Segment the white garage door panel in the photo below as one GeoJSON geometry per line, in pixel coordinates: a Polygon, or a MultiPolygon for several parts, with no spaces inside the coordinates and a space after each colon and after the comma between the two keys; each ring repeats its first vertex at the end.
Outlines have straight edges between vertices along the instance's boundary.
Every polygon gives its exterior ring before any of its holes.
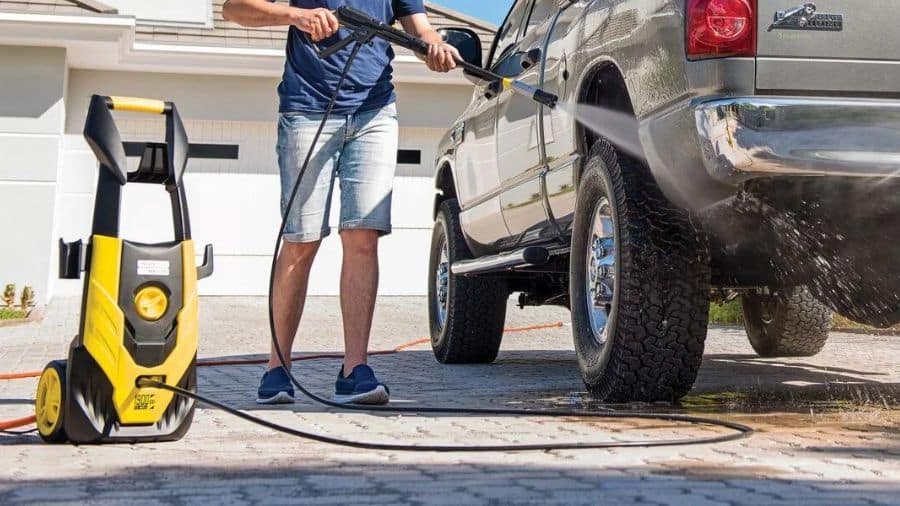
{"type": "MultiPolygon", "coordinates": [[[[430,241],[430,231],[418,230],[400,230],[380,242],[380,275],[379,293],[383,295],[420,295],[426,293],[428,253],[420,247],[430,241]]],[[[200,283],[200,294],[217,295],[264,295],[267,291],[270,262],[269,255],[245,256],[217,254],[215,260],[215,275],[200,283]]],[[[309,288],[310,295],[338,295],[340,268],[342,256],[340,242],[335,236],[324,241],[315,262],[309,288]]],[[[197,264],[201,261],[198,255],[197,264]]]]}
{"type": "MultiPolygon", "coordinates": [[[[239,146],[239,160],[221,160],[193,159],[189,161],[188,171],[194,173],[202,172],[238,174],[278,174],[276,150],[277,126],[274,118],[268,122],[249,122],[201,120],[184,120],[185,128],[191,143],[234,144],[239,146]]],[[[165,134],[165,125],[163,120],[125,117],[117,119],[117,125],[124,140],[138,142],[161,141],[165,134]]],[[[138,163],[133,159],[132,164],[138,163]]]]}
{"type": "MultiPolygon", "coordinates": [[[[280,221],[279,204],[280,184],[277,177],[227,174],[187,174],[185,178],[194,237],[198,244],[214,243],[217,250],[230,255],[266,255],[270,253],[280,221]]],[[[432,226],[431,211],[433,200],[432,181],[422,178],[396,178],[394,189],[393,222],[395,231],[410,229],[426,229],[430,231],[432,226]]],[[[143,209],[150,209],[152,194],[144,190],[138,200],[125,202],[123,210],[134,212],[137,217],[143,209]]],[[[332,233],[336,235],[340,218],[340,190],[336,188],[330,218],[332,233]]],[[[162,229],[155,227],[157,240],[168,240],[171,228],[166,220],[162,229]]],[[[131,227],[133,223],[125,222],[122,229],[137,234],[144,234],[146,230],[131,227]]],[[[159,205],[166,206],[167,202],[163,201],[159,205]]]]}
{"type": "Polygon", "coordinates": [[[208,243],[214,244],[216,250],[228,255],[267,255],[271,252],[280,218],[278,181],[276,176],[203,174],[187,174],[184,179],[187,189],[193,236],[199,248],[208,243]]]}
{"type": "MultiPolygon", "coordinates": [[[[201,120],[185,120],[185,127],[192,143],[233,144],[239,146],[239,160],[216,160],[192,159],[188,166],[190,172],[230,173],[235,174],[278,174],[277,155],[275,147],[277,136],[277,126],[273,118],[273,122],[244,122],[201,120]]],[[[417,165],[403,164],[397,166],[397,176],[429,177],[433,175],[437,144],[444,133],[443,129],[402,127],[400,131],[399,149],[421,151],[421,163],[417,165]]],[[[164,123],[156,119],[141,119],[121,118],[118,123],[123,139],[130,141],[158,141],[164,137],[164,123]]]]}

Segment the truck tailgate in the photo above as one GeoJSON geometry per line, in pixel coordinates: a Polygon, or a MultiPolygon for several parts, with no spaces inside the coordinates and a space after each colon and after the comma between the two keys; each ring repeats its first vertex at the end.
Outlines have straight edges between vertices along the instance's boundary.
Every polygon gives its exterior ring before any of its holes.
{"type": "Polygon", "coordinates": [[[764,90],[818,92],[831,92],[870,95],[900,93],[900,6],[896,0],[821,0],[816,2],[794,3],[790,0],[758,0],[757,89],[764,90]]]}

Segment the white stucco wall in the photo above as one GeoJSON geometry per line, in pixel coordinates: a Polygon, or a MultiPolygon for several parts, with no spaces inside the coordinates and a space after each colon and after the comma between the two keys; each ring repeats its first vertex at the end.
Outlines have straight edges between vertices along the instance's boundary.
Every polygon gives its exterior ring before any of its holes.
{"type": "Polygon", "coordinates": [[[67,72],[65,49],[0,46],[0,88],[3,92],[0,98],[0,152],[4,158],[0,166],[0,199],[4,214],[0,247],[0,283],[16,283],[19,289],[30,284],[36,289],[39,303],[50,297],[56,262],[50,260],[55,251],[54,214],[65,109],[65,96],[67,72]]]}
{"type": "MultiPolygon", "coordinates": [[[[178,106],[192,142],[231,143],[240,145],[240,160],[198,160],[191,162],[185,177],[195,239],[199,246],[212,242],[216,249],[216,275],[200,284],[204,294],[263,294],[266,290],[270,256],[279,219],[277,166],[274,152],[277,79],[215,76],[196,76],[74,70],[70,74],[68,109],[58,212],[60,232],[69,240],[88,236],[97,165],[80,134],[91,93],[144,96],[173,100],[178,106]]],[[[382,242],[381,293],[387,295],[425,294],[428,247],[430,242],[433,187],[431,167],[440,136],[468,102],[472,92],[468,86],[417,86],[402,84],[397,87],[401,127],[401,149],[422,149],[422,166],[398,166],[394,198],[394,233],[382,242]]],[[[157,188],[137,186],[125,190],[122,236],[141,241],[170,240],[171,229],[165,192],[157,188]],[[160,220],[148,220],[157,209],[160,220]]],[[[310,289],[311,294],[337,294],[341,247],[336,234],[325,241],[316,263],[310,289]]],[[[121,133],[126,140],[160,140],[163,130],[162,121],[142,115],[118,115],[121,133]]],[[[56,285],[61,293],[79,293],[80,282],[61,281],[56,285]]],[[[336,230],[339,199],[335,199],[331,220],[336,230]]]]}

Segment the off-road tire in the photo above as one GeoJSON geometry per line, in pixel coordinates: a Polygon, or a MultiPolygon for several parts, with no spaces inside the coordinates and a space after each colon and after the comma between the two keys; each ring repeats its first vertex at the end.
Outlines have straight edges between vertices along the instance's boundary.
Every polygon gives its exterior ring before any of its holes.
{"type": "Polygon", "coordinates": [[[440,325],[436,312],[436,275],[441,253],[440,248],[442,240],[446,238],[450,263],[472,257],[463,237],[459,221],[459,207],[455,198],[443,202],[440,206],[433,233],[429,266],[429,317],[431,340],[434,354],[438,362],[448,364],[491,363],[496,359],[503,335],[509,291],[503,279],[488,277],[467,277],[450,274],[447,311],[444,326],[440,325]]]}
{"type": "Polygon", "coordinates": [[[776,294],[768,295],[750,293],[742,295],[742,305],[746,330],[752,347],[761,357],[806,357],[813,356],[820,352],[826,343],[832,323],[832,312],[828,307],[820,302],[805,288],[791,288],[776,294]]]}
{"type": "Polygon", "coordinates": [[[652,401],[674,401],[685,395],[692,387],[701,363],[708,323],[710,270],[706,242],[692,225],[688,214],[672,204],[664,197],[647,168],[634,160],[620,154],[602,138],[592,148],[579,186],[573,234],[570,268],[570,290],[574,339],[581,373],[587,389],[599,399],[612,402],[652,401]],[[604,196],[608,198],[613,209],[613,223],[616,231],[617,269],[615,313],[608,324],[613,326],[604,347],[593,336],[585,285],[587,244],[595,204],[604,196]]]}

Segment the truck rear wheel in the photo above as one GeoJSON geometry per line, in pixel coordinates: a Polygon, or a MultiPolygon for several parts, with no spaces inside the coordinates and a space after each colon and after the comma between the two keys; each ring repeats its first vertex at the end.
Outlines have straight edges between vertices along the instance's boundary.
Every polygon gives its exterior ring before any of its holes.
{"type": "Polygon", "coordinates": [[[643,401],[674,401],[686,394],[692,387],[701,363],[708,321],[710,268],[705,244],[690,223],[688,215],[668,202],[659,190],[647,168],[617,153],[609,143],[600,139],[592,148],[579,188],[573,233],[570,267],[570,294],[575,345],[582,377],[589,391],[602,400],[616,402],[643,401]]]}
{"type": "Polygon", "coordinates": [[[456,200],[450,199],[441,204],[433,232],[429,266],[429,318],[432,347],[437,360],[442,363],[462,364],[467,363],[490,363],[496,359],[503,334],[509,292],[504,280],[487,277],[465,277],[452,274],[450,267],[454,261],[472,258],[462,234],[459,222],[459,208],[456,200]]]}
{"type": "Polygon", "coordinates": [[[806,357],[815,355],[821,351],[827,340],[832,321],[832,314],[829,308],[814,298],[806,288],[792,288],[776,294],[767,295],[756,293],[743,294],[742,303],[746,330],[752,347],[761,357],[806,357]]]}

